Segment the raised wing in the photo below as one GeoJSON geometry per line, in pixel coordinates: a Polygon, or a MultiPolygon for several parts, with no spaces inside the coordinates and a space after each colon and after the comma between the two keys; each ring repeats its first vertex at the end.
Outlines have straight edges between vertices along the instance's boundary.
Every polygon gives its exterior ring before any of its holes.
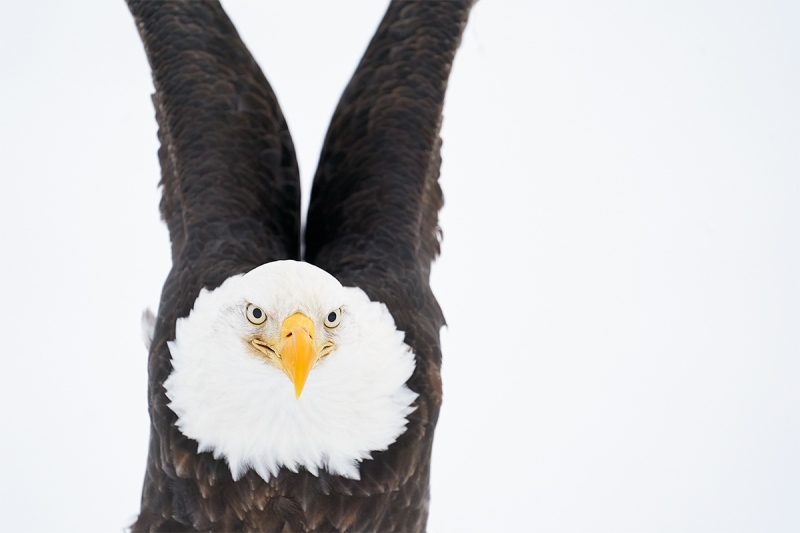
{"type": "Polygon", "coordinates": [[[159,127],[162,196],[161,211],[170,231],[173,266],[165,283],[149,358],[149,402],[152,425],[148,465],[144,483],[141,515],[134,529],[182,529],[187,525],[171,522],[173,507],[188,499],[174,496],[182,490],[198,490],[191,484],[181,484],[181,478],[196,476],[182,471],[181,461],[192,447],[173,425],[176,415],[168,408],[163,383],[171,369],[167,341],[174,339],[176,319],[188,315],[201,288],[215,288],[227,278],[273,260],[299,258],[300,216],[300,191],[294,147],[274,93],[218,2],[189,0],[164,2],[128,0],[152,69],[156,92],[153,98],[159,127]]]}
{"type": "Polygon", "coordinates": [[[372,299],[386,304],[416,355],[417,366],[408,386],[421,395],[406,432],[385,452],[373,455],[376,460],[363,462],[360,489],[369,491],[370,480],[395,479],[393,513],[378,530],[423,528],[427,514],[429,463],[432,439],[441,401],[439,330],[445,321],[429,286],[430,265],[439,250],[438,212],[444,202],[438,182],[441,141],[439,137],[446,84],[472,2],[468,1],[393,1],[342,97],[335,112],[324,144],[312,192],[305,238],[306,259],[336,276],[343,284],[362,288],[372,299]]]}

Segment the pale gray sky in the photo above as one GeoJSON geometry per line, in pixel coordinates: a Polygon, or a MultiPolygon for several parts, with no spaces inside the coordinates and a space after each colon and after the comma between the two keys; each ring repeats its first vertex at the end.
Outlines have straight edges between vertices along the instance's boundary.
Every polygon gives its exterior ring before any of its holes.
{"type": "MultiPolygon", "coordinates": [[[[430,531],[489,531],[800,531],[800,105],[800,4],[793,2],[537,2],[482,0],[474,10],[453,70],[445,108],[442,183],[447,204],[440,217],[445,239],[432,279],[450,327],[443,332],[445,399],[434,449],[430,531]]],[[[157,144],[148,63],[124,1],[0,1],[0,314],[3,335],[0,387],[0,509],[8,531],[119,531],[137,513],[147,451],[146,358],[138,321],[144,306],[155,307],[169,264],[167,230],[159,221],[157,144]]],[[[296,144],[306,194],[332,110],[385,9],[385,2],[226,2],[225,7],[276,91],[296,144]]]]}

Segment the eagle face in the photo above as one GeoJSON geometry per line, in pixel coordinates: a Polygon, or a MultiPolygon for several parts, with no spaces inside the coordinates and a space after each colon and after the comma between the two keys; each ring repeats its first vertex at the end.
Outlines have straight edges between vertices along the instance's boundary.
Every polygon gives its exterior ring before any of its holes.
{"type": "Polygon", "coordinates": [[[310,264],[296,261],[279,261],[263,265],[246,274],[231,277],[213,291],[202,290],[189,316],[178,320],[175,340],[169,343],[173,369],[164,386],[181,433],[198,442],[198,450],[227,461],[234,479],[238,479],[251,467],[266,481],[284,467],[296,472],[303,468],[316,475],[321,470],[359,480],[359,462],[371,457],[371,452],[385,450],[404,432],[416,395],[405,384],[415,368],[414,356],[385,305],[371,301],[361,289],[342,286],[333,276],[310,264]]]}

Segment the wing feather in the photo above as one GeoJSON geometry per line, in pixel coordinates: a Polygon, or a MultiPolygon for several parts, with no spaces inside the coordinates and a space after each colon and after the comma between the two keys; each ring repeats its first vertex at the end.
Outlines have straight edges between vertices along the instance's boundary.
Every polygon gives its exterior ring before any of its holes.
{"type": "Polygon", "coordinates": [[[392,1],[339,103],[326,136],[312,190],[305,239],[305,259],[336,276],[343,284],[362,288],[374,300],[385,303],[415,354],[417,366],[407,385],[420,395],[405,433],[386,451],[373,454],[374,460],[362,462],[360,482],[354,483],[320,473],[320,482],[335,493],[370,496],[359,509],[356,498],[346,506],[354,530],[372,529],[405,531],[423,529],[428,515],[430,455],[441,399],[439,331],[445,320],[429,286],[430,264],[439,252],[438,212],[443,204],[439,178],[442,111],[449,73],[472,4],[472,0],[426,2],[392,1]]]}
{"type": "Polygon", "coordinates": [[[201,288],[215,288],[227,278],[273,260],[299,257],[300,217],[300,192],[297,163],[291,139],[274,93],[218,1],[149,1],[127,0],[151,66],[156,91],[153,98],[159,128],[162,198],[160,209],[170,234],[173,265],[164,286],[149,357],[149,406],[151,418],[151,439],[140,516],[133,530],[184,530],[220,520],[226,508],[222,496],[206,497],[217,478],[217,464],[208,456],[195,461],[196,444],[181,436],[174,426],[175,414],[168,408],[163,383],[172,368],[167,342],[174,339],[176,319],[188,315],[201,288]]]}

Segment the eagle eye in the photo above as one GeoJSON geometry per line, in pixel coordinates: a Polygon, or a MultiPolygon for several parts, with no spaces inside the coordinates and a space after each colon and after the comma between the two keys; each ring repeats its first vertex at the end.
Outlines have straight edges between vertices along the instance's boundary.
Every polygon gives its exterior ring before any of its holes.
{"type": "Polygon", "coordinates": [[[259,307],[253,304],[248,304],[246,308],[246,316],[249,322],[254,325],[260,325],[265,322],[267,317],[265,312],[259,307]]]}
{"type": "Polygon", "coordinates": [[[341,320],[341,316],[342,312],[341,308],[339,308],[330,312],[326,317],[324,321],[325,328],[331,329],[336,328],[339,324],[341,320]]]}

